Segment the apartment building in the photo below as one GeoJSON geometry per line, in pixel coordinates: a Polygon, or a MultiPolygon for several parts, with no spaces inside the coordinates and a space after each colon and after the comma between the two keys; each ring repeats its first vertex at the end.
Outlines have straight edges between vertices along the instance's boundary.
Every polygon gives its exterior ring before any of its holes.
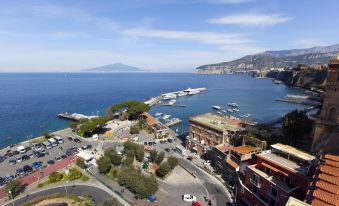
{"type": "Polygon", "coordinates": [[[207,113],[201,115],[190,117],[189,122],[189,135],[186,140],[186,147],[191,151],[196,153],[200,156],[204,155],[214,147],[221,144],[231,145],[237,138],[239,139],[243,132],[246,125],[249,124],[244,122],[239,119],[233,117],[217,115],[212,113],[207,113]]]}
{"type": "Polygon", "coordinates": [[[247,205],[278,206],[282,206],[286,204],[290,196],[291,196],[300,200],[304,200],[306,195],[307,189],[316,165],[316,158],[309,154],[287,145],[279,144],[271,145],[270,149],[256,155],[256,159],[255,164],[247,166],[242,176],[238,179],[239,181],[237,195],[237,200],[247,205]]]}

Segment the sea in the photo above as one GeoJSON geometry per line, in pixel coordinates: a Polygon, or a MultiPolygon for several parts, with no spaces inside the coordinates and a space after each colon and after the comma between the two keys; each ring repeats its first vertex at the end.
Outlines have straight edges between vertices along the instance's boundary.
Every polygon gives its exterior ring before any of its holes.
{"type": "Polygon", "coordinates": [[[68,126],[69,121],[57,118],[56,114],[65,112],[72,113],[79,113],[87,115],[104,115],[110,105],[127,100],[135,100],[144,101],[153,96],[157,96],[161,94],[191,88],[206,87],[207,91],[197,95],[180,97],[177,98],[177,104],[188,106],[184,107],[169,107],[157,105],[151,108],[150,113],[154,114],[160,112],[182,120],[181,125],[176,125],[173,129],[181,133],[188,131],[188,118],[191,116],[213,111],[212,106],[216,105],[226,109],[229,102],[234,102],[240,105],[239,112],[233,115],[241,115],[249,113],[254,121],[263,122],[280,117],[292,110],[305,108],[301,105],[279,102],[274,99],[290,94],[303,94],[303,90],[272,83],[271,79],[258,79],[244,74],[222,75],[201,75],[190,73],[0,73],[0,148],[38,136],[45,132],[50,132],[62,129],[68,126]]]}

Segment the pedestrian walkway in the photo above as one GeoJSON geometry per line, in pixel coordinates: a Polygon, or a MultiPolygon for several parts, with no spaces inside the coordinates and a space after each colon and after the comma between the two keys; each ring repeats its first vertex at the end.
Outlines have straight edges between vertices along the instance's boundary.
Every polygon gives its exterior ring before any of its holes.
{"type": "MultiPolygon", "coordinates": [[[[24,187],[27,187],[37,182],[41,179],[47,176],[53,172],[61,170],[65,168],[74,162],[75,162],[76,158],[75,156],[69,156],[67,158],[57,162],[55,164],[51,165],[48,166],[31,174],[20,179],[21,183],[24,187]]],[[[6,192],[4,187],[0,189],[0,199],[1,199],[7,196],[6,192]]]]}

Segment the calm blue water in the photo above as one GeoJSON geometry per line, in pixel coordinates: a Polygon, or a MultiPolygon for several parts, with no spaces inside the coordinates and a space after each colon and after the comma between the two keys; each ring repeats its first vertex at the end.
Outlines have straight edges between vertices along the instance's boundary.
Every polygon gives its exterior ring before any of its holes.
{"type": "Polygon", "coordinates": [[[274,99],[291,93],[298,94],[303,91],[293,88],[289,88],[283,85],[274,85],[270,79],[257,79],[244,75],[207,75],[185,74],[95,74],[75,73],[67,74],[67,78],[64,73],[32,73],[20,74],[0,73],[0,132],[1,146],[19,142],[33,136],[37,136],[44,132],[62,129],[68,125],[68,121],[56,118],[56,114],[63,112],[80,113],[90,115],[98,110],[100,114],[104,114],[109,106],[114,103],[118,103],[125,100],[145,100],[152,96],[156,96],[162,93],[197,87],[207,87],[208,91],[198,95],[178,98],[176,103],[188,105],[188,107],[172,107],[156,106],[152,108],[151,113],[162,112],[182,119],[183,123],[176,127],[181,131],[187,130],[187,122],[189,116],[211,111],[211,105],[226,106],[228,102],[237,102],[240,106],[240,114],[251,113],[255,120],[262,121],[281,116],[293,109],[302,107],[292,104],[275,102],[274,99]]]}

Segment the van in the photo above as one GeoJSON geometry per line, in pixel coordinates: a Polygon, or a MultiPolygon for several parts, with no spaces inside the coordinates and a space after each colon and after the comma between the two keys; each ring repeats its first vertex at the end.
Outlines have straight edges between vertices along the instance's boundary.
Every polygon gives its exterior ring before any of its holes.
{"type": "Polygon", "coordinates": [[[55,136],[54,139],[59,143],[57,144],[61,144],[65,142],[64,141],[60,136],[55,136]]]}
{"type": "Polygon", "coordinates": [[[47,139],[49,140],[47,141],[51,143],[53,147],[55,147],[59,144],[58,143],[54,138],[49,138],[51,139],[47,139]]]}
{"type": "Polygon", "coordinates": [[[45,148],[46,149],[48,150],[53,148],[52,144],[48,141],[43,142],[42,144],[45,148]]]}
{"type": "Polygon", "coordinates": [[[17,151],[21,154],[23,154],[27,152],[26,148],[23,146],[18,146],[17,151]]]}
{"type": "Polygon", "coordinates": [[[176,152],[182,155],[182,156],[186,156],[186,149],[179,145],[180,146],[176,146],[174,150],[176,152]]]}

